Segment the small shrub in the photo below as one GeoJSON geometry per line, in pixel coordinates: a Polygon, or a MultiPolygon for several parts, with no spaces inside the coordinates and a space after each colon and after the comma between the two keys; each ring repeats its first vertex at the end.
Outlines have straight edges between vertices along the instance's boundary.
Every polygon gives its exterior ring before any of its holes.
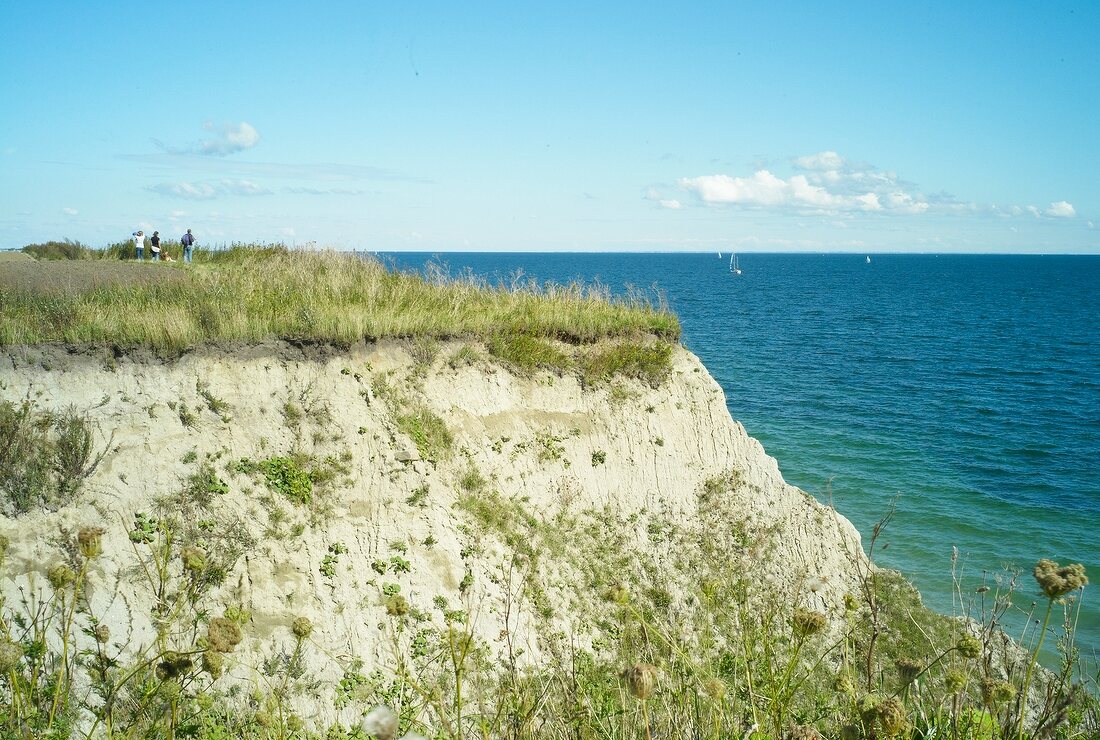
{"type": "Polygon", "coordinates": [[[295,460],[287,457],[273,457],[259,463],[256,468],[264,474],[268,485],[271,489],[286,496],[296,503],[303,505],[311,503],[313,495],[313,480],[310,472],[301,468],[295,460]]]}
{"type": "Polygon", "coordinates": [[[593,466],[603,465],[606,461],[606,452],[602,450],[597,450],[592,453],[591,458],[591,462],[593,466]]]}
{"type": "Polygon", "coordinates": [[[598,384],[616,376],[623,376],[638,379],[653,387],[659,386],[671,372],[672,345],[666,342],[617,342],[598,345],[583,356],[580,361],[582,379],[588,384],[598,384]]]}
{"type": "Polygon", "coordinates": [[[408,413],[399,415],[396,420],[398,429],[413,439],[421,458],[429,461],[436,462],[448,456],[453,445],[453,436],[442,419],[425,407],[421,406],[408,413]]]}
{"type": "Polygon", "coordinates": [[[537,369],[544,369],[560,372],[567,370],[573,365],[569,355],[554,346],[547,340],[525,334],[501,334],[492,335],[488,343],[489,354],[504,361],[517,370],[523,373],[530,373],[537,369]]]}

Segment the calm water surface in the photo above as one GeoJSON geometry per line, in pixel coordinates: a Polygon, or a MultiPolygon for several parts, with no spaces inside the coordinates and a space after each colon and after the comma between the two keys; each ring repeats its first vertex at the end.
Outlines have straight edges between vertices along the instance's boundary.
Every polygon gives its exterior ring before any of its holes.
{"type": "MultiPolygon", "coordinates": [[[[880,540],[877,561],[906,573],[933,608],[952,614],[951,554],[957,546],[965,573],[977,580],[1015,568],[1021,570],[1019,605],[1027,609],[1038,591],[1029,571],[1039,557],[1084,563],[1094,583],[1085,593],[1080,635],[1083,653],[1100,651],[1100,527],[1100,258],[1064,256],[874,255],[868,264],[864,255],[740,254],[741,276],[728,272],[728,255],[706,254],[449,254],[436,257],[450,270],[506,281],[519,271],[540,281],[599,280],[612,288],[659,286],[683,322],[683,344],[698,355],[726,392],[729,411],[777,458],[786,480],[835,505],[869,539],[871,527],[896,503],[896,515],[880,540]]],[[[421,269],[431,254],[384,255],[401,269],[421,269]]]]}

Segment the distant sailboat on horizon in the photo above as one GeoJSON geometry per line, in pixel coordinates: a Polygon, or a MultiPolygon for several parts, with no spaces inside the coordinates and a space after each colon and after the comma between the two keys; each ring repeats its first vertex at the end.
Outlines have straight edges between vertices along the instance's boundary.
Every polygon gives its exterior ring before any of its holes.
{"type": "Polygon", "coordinates": [[[866,263],[869,264],[871,263],[871,259],[869,255],[867,256],[866,257],[866,263]]]}
{"type": "Polygon", "coordinates": [[[741,275],[743,273],[739,267],[736,254],[735,253],[731,255],[730,262],[730,270],[733,274],[737,275],[741,275]]]}
{"type": "Polygon", "coordinates": [[[718,258],[721,259],[722,259],[722,254],[719,250],[718,254],[718,258]]]}

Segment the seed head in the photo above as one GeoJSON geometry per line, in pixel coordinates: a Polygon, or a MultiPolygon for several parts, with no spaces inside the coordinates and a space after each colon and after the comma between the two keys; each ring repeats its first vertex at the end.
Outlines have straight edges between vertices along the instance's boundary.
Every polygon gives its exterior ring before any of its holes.
{"type": "Polygon", "coordinates": [[[913,681],[924,669],[924,664],[918,661],[902,658],[895,661],[896,666],[903,684],[907,684],[913,681]]]}
{"type": "Polygon", "coordinates": [[[847,694],[851,694],[856,690],[849,676],[845,673],[839,673],[834,682],[834,688],[838,693],[847,694]]]}
{"type": "Polygon", "coordinates": [[[630,593],[626,586],[620,583],[616,583],[607,590],[606,595],[607,600],[617,604],[625,604],[629,602],[630,597],[630,593]]]}
{"type": "Polygon", "coordinates": [[[631,695],[640,700],[649,699],[654,693],[658,671],[656,667],[650,664],[638,663],[624,669],[620,675],[621,679],[624,680],[631,695]]]}
{"type": "Polygon", "coordinates": [[[96,557],[102,552],[102,536],[105,532],[105,529],[95,526],[81,528],[78,532],[77,537],[79,549],[84,556],[89,559],[96,557]]]}
{"type": "Polygon", "coordinates": [[[719,679],[715,678],[710,678],[705,682],[703,687],[706,695],[716,702],[721,702],[726,693],[727,688],[725,683],[719,679]]]}
{"type": "Polygon", "coordinates": [[[300,641],[304,640],[309,638],[313,630],[313,623],[306,617],[297,617],[292,624],[292,634],[300,641]]]}
{"type": "Polygon", "coordinates": [[[110,638],[110,630],[107,624],[100,623],[94,628],[94,633],[96,641],[101,644],[106,644],[110,638]]]}
{"type": "Polygon", "coordinates": [[[387,706],[377,706],[364,716],[362,723],[362,730],[368,735],[372,735],[380,740],[394,740],[398,729],[398,716],[387,706]]]}
{"type": "Polygon", "coordinates": [[[791,740],[820,740],[821,736],[816,729],[808,726],[796,725],[792,725],[789,730],[787,737],[791,740]]]}
{"type": "Polygon", "coordinates": [[[208,626],[207,643],[211,650],[222,653],[233,652],[234,648],[241,642],[242,636],[240,628],[235,622],[223,617],[218,617],[211,620],[208,626]]]}
{"type": "Polygon", "coordinates": [[[196,547],[185,547],[180,552],[180,557],[185,571],[195,574],[201,573],[205,569],[207,561],[207,554],[202,548],[196,547]]]}
{"type": "Polygon", "coordinates": [[[203,653],[201,665],[202,670],[206,672],[215,680],[222,675],[224,663],[224,657],[222,653],[211,650],[207,650],[203,653]]]}
{"type": "Polygon", "coordinates": [[[1016,688],[1008,682],[986,677],[982,679],[980,686],[981,693],[983,701],[988,708],[1011,700],[1016,697],[1016,688]]]}
{"type": "Polygon", "coordinates": [[[48,579],[51,585],[56,591],[60,591],[64,590],[75,582],[76,574],[67,565],[59,564],[50,568],[47,574],[48,579]]]}
{"type": "Polygon", "coordinates": [[[804,638],[817,634],[823,631],[827,622],[826,616],[821,613],[800,608],[796,608],[793,615],[791,624],[796,636],[804,638]]]}
{"type": "Polygon", "coordinates": [[[971,659],[976,658],[981,654],[982,648],[982,644],[978,638],[969,634],[964,634],[957,642],[955,648],[962,657],[971,659]]]}
{"type": "Polygon", "coordinates": [[[901,702],[896,698],[891,697],[884,700],[877,706],[876,711],[879,722],[886,736],[893,737],[902,734],[906,727],[906,718],[905,709],[901,702]]]}
{"type": "Polygon", "coordinates": [[[1052,600],[1072,591],[1087,585],[1088,581],[1083,564],[1076,563],[1061,567],[1054,561],[1047,559],[1040,559],[1034,568],[1033,575],[1045,594],[1052,600]]]}
{"type": "Polygon", "coordinates": [[[18,667],[25,653],[21,644],[3,638],[0,642],[0,674],[7,674],[18,667]]]}
{"type": "Polygon", "coordinates": [[[948,691],[953,694],[962,690],[966,683],[966,675],[960,671],[951,671],[947,673],[945,680],[945,685],[948,691]]]}
{"type": "Polygon", "coordinates": [[[405,597],[399,594],[388,597],[385,601],[385,606],[388,614],[392,616],[405,616],[409,611],[410,607],[409,603],[405,597]]]}
{"type": "Polygon", "coordinates": [[[155,671],[157,678],[163,681],[177,678],[183,674],[192,667],[193,663],[190,658],[173,651],[169,651],[163,654],[162,659],[157,665],[155,671]]]}

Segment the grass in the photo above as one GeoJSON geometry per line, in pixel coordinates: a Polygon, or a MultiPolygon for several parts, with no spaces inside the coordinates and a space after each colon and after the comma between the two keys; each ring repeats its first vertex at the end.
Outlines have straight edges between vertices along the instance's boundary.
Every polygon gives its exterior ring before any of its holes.
{"type": "MultiPolygon", "coordinates": [[[[637,293],[616,299],[602,286],[492,285],[472,279],[425,279],[417,275],[387,271],[379,261],[345,253],[293,251],[280,247],[236,247],[216,254],[197,249],[195,264],[129,265],[145,273],[171,274],[177,279],[70,285],[69,289],[51,289],[50,263],[33,263],[35,273],[15,285],[0,283],[0,345],[64,342],[74,344],[107,343],[124,347],[146,346],[170,353],[212,341],[261,341],[275,339],[340,343],[392,337],[414,339],[414,353],[423,362],[435,355],[432,339],[472,338],[487,342],[492,354],[520,367],[569,368],[568,357],[553,341],[584,345],[606,339],[677,341],[681,333],[678,321],[661,300],[637,293]]],[[[126,254],[119,244],[100,252],[75,245],[32,245],[27,252],[89,264],[126,254]]],[[[604,360],[594,363],[591,373],[602,376],[611,365],[631,366],[630,359],[604,360]]]]}

